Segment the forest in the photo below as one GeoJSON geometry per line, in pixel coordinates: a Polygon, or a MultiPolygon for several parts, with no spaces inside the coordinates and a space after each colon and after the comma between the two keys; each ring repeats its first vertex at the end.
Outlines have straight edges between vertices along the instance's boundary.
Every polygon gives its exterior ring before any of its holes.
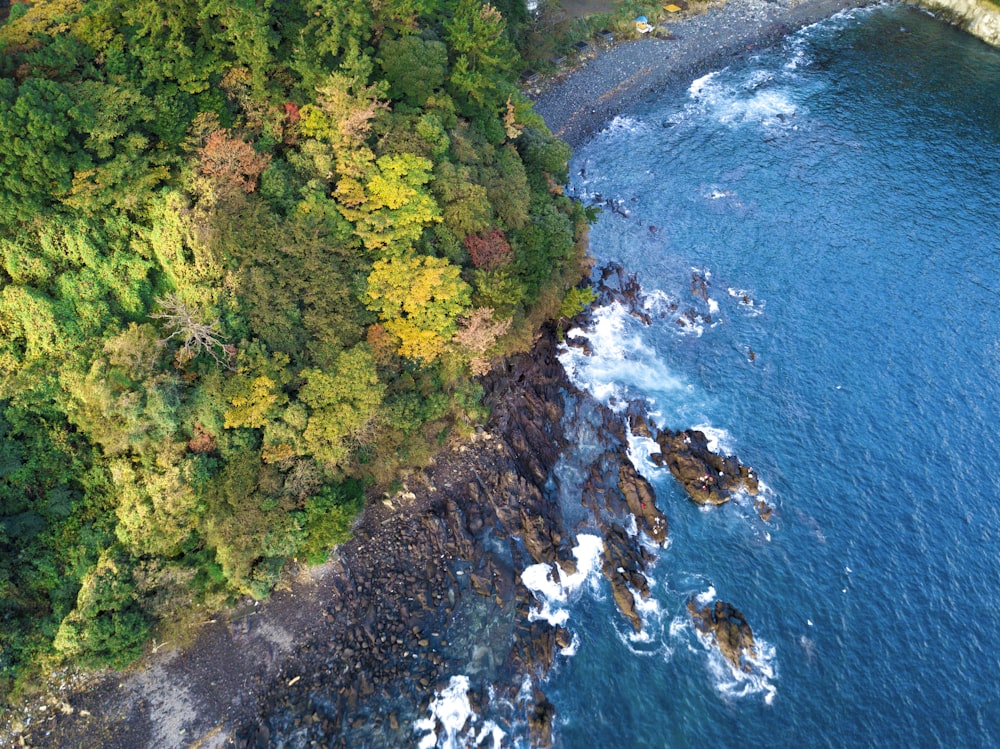
{"type": "Polygon", "coordinates": [[[517,90],[529,17],[517,0],[146,0],[38,0],[13,4],[0,32],[0,691],[16,690],[32,673],[61,664],[120,667],[139,656],[153,633],[199,606],[216,608],[241,597],[265,598],[289,560],[317,562],[346,537],[367,496],[392,489],[401,472],[422,464],[446,438],[472,429],[485,418],[477,377],[506,352],[526,348],[542,321],[580,310],[587,214],[562,193],[569,154],[517,90]]]}

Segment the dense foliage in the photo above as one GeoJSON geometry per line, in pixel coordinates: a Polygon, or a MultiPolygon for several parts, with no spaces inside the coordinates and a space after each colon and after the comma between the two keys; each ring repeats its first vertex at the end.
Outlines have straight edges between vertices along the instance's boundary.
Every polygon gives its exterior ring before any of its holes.
{"type": "Polygon", "coordinates": [[[474,373],[558,311],[579,270],[583,214],[557,187],[565,180],[568,154],[515,90],[519,60],[512,31],[525,23],[523,2],[484,4],[475,0],[39,0],[13,6],[0,34],[0,686],[9,686],[28,664],[69,657],[84,664],[124,663],[139,653],[151,629],[192,601],[266,595],[288,558],[319,559],[346,535],[368,485],[386,486],[403,466],[419,464],[448,432],[482,417],[474,373]]]}

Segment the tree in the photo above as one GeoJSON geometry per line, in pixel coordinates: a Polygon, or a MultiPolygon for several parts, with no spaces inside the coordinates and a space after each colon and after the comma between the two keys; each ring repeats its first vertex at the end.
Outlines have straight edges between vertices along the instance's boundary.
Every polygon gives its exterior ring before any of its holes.
{"type": "Polygon", "coordinates": [[[62,621],[53,643],[56,651],[65,657],[73,657],[85,664],[123,666],[138,656],[150,630],[150,621],[136,601],[130,560],[123,550],[114,547],[105,551],[96,565],[83,581],[74,610],[62,621]]]}
{"type": "Polygon", "coordinates": [[[488,197],[498,218],[505,229],[521,229],[527,224],[530,214],[530,188],[525,167],[516,149],[511,144],[498,149],[495,162],[486,171],[484,179],[488,197]]]}
{"type": "Polygon", "coordinates": [[[393,99],[400,100],[413,107],[423,107],[430,95],[444,84],[447,68],[448,49],[441,41],[425,40],[415,35],[408,35],[398,39],[387,39],[382,42],[377,60],[390,84],[389,94],[393,99]]]}
{"type": "Polygon", "coordinates": [[[199,151],[199,172],[216,180],[224,189],[236,187],[248,193],[256,190],[258,177],[267,167],[270,161],[270,155],[256,152],[252,145],[238,138],[231,137],[228,131],[224,129],[213,132],[209,135],[204,146],[199,151]]]}
{"type": "Polygon", "coordinates": [[[368,280],[367,300],[369,308],[378,313],[387,331],[399,338],[399,351],[402,356],[427,363],[437,358],[457,331],[457,318],[464,313],[470,303],[471,289],[460,277],[460,269],[442,258],[406,254],[375,262],[368,280]]]}
{"type": "Polygon", "coordinates": [[[423,186],[430,181],[431,162],[421,157],[406,153],[381,156],[362,186],[354,179],[344,179],[338,184],[337,195],[341,203],[341,213],[355,224],[355,232],[368,250],[375,252],[405,252],[418,240],[424,228],[441,220],[441,212],[435,200],[423,186]]]}
{"type": "Polygon", "coordinates": [[[481,235],[467,235],[464,242],[475,267],[481,269],[494,270],[511,262],[513,258],[513,252],[502,229],[494,228],[481,235]]]}
{"type": "Polygon", "coordinates": [[[470,367],[473,373],[479,375],[484,374],[488,369],[487,361],[483,356],[498,339],[510,330],[512,319],[494,320],[494,309],[488,308],[475,308],[467,317],[460,319],[459,329],[453,339],[470,357],[470,367]]]}
{"type": "Polygon", "coordinates": [[[71,188],[73,173],[84,159],[69,113],[75,105],[66,86],[49,80],[30,78],[18,87],[10,79],[0,78],[0,149],[0,220],[15,220],[26,211],[37,213],[53,201],[65,196],[71,188]]]}
{"type": "Polygon", "coordinates": [[[183,359],[191,359],[200,354],[207,354],[219,367],[231,368],[235,350],[224,342],[219,331],[220,322],[218,318],[210,323],[203,322],[175,295],[168,295],[157,300],[161,312],[150,315],[151,318],[163,321],[163,326],[169,334],[165,340],[176,338],[182,341],[183,359]]]}
{"type": "Polygon", "coordinates": [[[503,16],[492,5],[475,0],[459,0],[452,16],[444,25],[445,36],[454,57],[450,78],[453,88],[476,107],[490,111],[497,110],[513,88],[512,73],[516,68],[518,56],[506,35],[503,16]]]}
{"type": "Polygon", "coordinates": [[[284,405],[288,398],[281,388],[289,382],[291,374],[288,370],[289,356],[277,352],[268,357],[262,346],[254,343],[241,357],[239,372],[228,380],[226,388],[227,397],[232,407],[225,412],[224,428],[262,428],[276,416],[277,409],[284,405]]]}
{"type": "Polygon", "coordinates": [[[309,417],[303,436],[307,448],[316,460],[332,469],[343,463],[348,456],[352,440],[359,441],[369,424],[373,420],[385,394],[385,385],[379,380],[374,359],[364,343],[339,354],[331,372],[311,368],[302,372],[305,383],[299,392],[299,398],[309,409],[309,417]]]}
{"type": "MultiPolygon", "coordinates": [[[[451,161],[443,161],[435,167],[435,182],[431,185],[443,208],[442,214],[445,225],[457,236],[462,237],[484,231],[493,223],[492,209],[486,189],[475,181],[473,168],[461,165],[456,167],[451,161]]],[[[452,143],[460,142],[457,137],[452,143]]]]}

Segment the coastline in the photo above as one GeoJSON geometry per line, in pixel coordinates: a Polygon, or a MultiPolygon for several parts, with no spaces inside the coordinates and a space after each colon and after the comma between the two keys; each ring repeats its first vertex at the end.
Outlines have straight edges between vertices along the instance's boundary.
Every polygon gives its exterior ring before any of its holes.
{"type": "MultiPolygon", "coordinates": [[[[481,500],[473,483],[494,489],[513,472],[522,480],[533,477],[540,497],[556,454],[527,460],[506,424],[495,423],[469,443],[448,446],[426,471],[409,479],[403,492],[385,501],[370,501],[353,540],[339,549],[330,563],[294,575],[265,603],[247,605],[209,617],[191,645],[179,651],[161,645],[130,670],[70,680],[30,707],[30,720],[17,731],[0,729],[0,746],[210,747],[267,745],[268,739],[257,724],[262,706],[296,699],[290,688],[309,682],[305,671],[321,652],[328,669],[336,662],[349,669],[367,659],[361,672],[372,675],[387,657],[386,638],[419,655],[426,671],[385,672],[383,681],[362,679],[355,692],[342,693],[344,710],[404,679],[410,692],[424,692],[424,706],[450,664],[439,637],[430,636],[435,622],[446,628],[456,606],[441,605],[453,590],[461,593],[475,583],[472,575],[456,574],[455,560],[478,555],[468,509],[481,500]],[[393,580],[398,587],[424,590],[428,604],[413,612],[413,623],[377,622],[380,603],[388,599],[393,580]],[[439,517],[443,528],[461,525],[470,530],[468,539],[436,535],[439,517]],[[432,559],[450,555],[449,564],[433,565],[432,559]]],[[[644,39],[621,43],[546,87],[536,98],[536,108],[554,132],[577,148],[616,115],[672,85],[684,83],[748,51],[840,11],[869,4],[850,0],[734,0],[670,25],[676,36],[668,40],[644,39]]],[[[527,361],[503,366],[490,389],[517,403],[529,386],[522,382],[527,361]]],[[[565,375],[550,371],[552,339],[546,337],[530,357],[550,387],[566,388],[565,375]]],[[[527,607],[529,602],[510,596],[517,576],[495,564],[491,594],[507,585],[503,606],[527,607]]],[[[555,450],[562,439],[557,431],[536,435],[525,446],[555,450]]],[[[562,563],[569,559],[569,546],[556,544],[551,555],[562,563]]],[[[537,401],[555,429],[552,399],[537,401]]],[[[535,663],[552,655],[552,639],[547,653],[531,653],[535,663]]],[[[555,521],[553,539],[566,535],[555,521]]],[[[537,633],[527,633],[527,643],[538,643],[537,633]]],[[[534,709],[546,709],[543,694],[534,709]]]]}
{"type": "Polygon", "coordinates": [[[845,10],[871,5],[877,0],[729,0],[723,4],[711,6],[707,11],[669,24],[670,39],[644,38],[617,43],[584,64],[557,76],[531,92],[536,111],[543,117],[552,132],[574,148],[579,147],[616,116],[650,97],[655,97],[673,86],[689,84],[691,80],[726,65],[728,60],[764,46],[768,46],[799,29],[845,10]]]}

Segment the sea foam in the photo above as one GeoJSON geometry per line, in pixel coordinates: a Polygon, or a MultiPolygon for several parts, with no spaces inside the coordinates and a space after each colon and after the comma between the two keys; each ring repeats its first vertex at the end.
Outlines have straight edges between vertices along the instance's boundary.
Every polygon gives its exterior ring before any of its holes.
{"type": "Polygon", "coordinates": [[[771,75],[758,70],[747,73],[739,80],[732,80],[732,75],[725,70],[703,76],[692,83],[688,92],[693,104],[703,113],[726,125],[736,125],[754,123],[769,127],[782,126],[798,113],[799,109],[788,92],[779,87],[771,75]]]}
{"type": "Polygon", "coordinates": [[[602,537],[590,534],[580,534],[577,538],[577,545],[572,551],[577,563],[577,571],[572,574],[565,573],[558,565],[543,563],[531,565],[521,573],[522,582],[534,595],[536,599],[541,605],[541,611],[532,609],[529,615],[530,620],[543,619],[555,626],[565,625],[569,618],[569,612],[566,607],[571,597],[600,567],[600,560],[604,549],[602,537]]]}
{"type": "Polygon", "coordinates": [[[680,380],[672,375],[668,367],[646,343],[642,325],[618,302],[594,309],[587,328],[572,328],[566,334],[567,340],[584,339],[589,347],[589,353],[564,343],[558,357],[571,381],[614,411],[620,411],[625,408],[630,393],[639,392],[651,394],[687,393],[691,390],[680,380]]]}
{"type": "Polygon", "coordinates": [[[491,738],[492,749],[499,749],[502,739],[506,734],[494,721],[485,721],[477,735],[473,727],[477,719],[468,697],[470,683],[468,677],[464,675],[451,676],[448,686],[436,693],[429,706],[429,717],[414,722],[414,730],[424,734],[417,745],[421,749],[457,749],[472,744],[479,747],[487,738],[491,738]],[[438,723],[442,729],[439,736],[437,732],[438,723]]]}
{"type": "MultiPolygon", "coordinates": [[[[775,647],[755,634],[754,639],[755,657],[743,659],[750,668],[746,671],[734,666],[723,655],[715,643],[712,635],[700,632],[697,627],[691,627],[707,654],[707,667],[715,688],[726,698],[736,699],[762,694],[766,705],[772,704],[778,690],[773,682],[777,677],[777,660],[775,647]]],[[[716,589],[710,586],[708,590],[694,597],[694,602],[701,607],[711,604],[716,598],[716,589]]]]}

